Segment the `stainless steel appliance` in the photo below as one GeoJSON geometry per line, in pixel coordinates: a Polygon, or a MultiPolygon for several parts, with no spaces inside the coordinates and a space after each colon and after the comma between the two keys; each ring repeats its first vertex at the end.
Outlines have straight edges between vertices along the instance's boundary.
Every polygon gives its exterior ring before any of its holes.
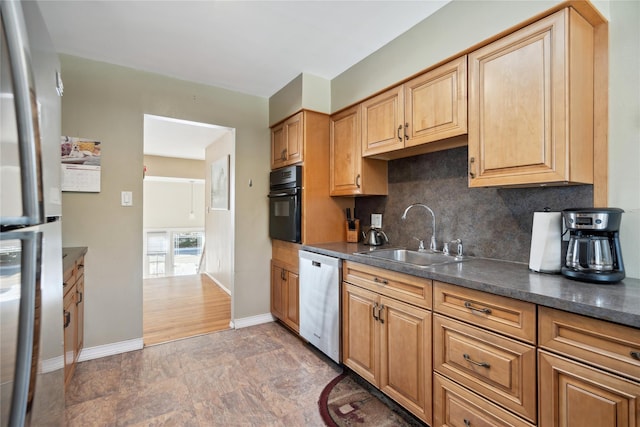
{"type": "Polygon", "coordinates": [[[365,233],[363,230],[362,234],[364,241],[364,245],[379,246],[389,242],[387,235],[380,229],[372,227],[365,233]]]}
{"type": "Polygon", "coordinates": [[[64,424],[64,385],[63,312],[60,171],[60,97],[62,89],[59,71],[60,66],[36,2],[2,1],[0,7],[1,16],[0,73],[0,295],[0,399],[0,426],[42,425],[55,426],[64,424]]]}
{"type": "Polygon", "coordinates": [[[564,264],[561,271],[564,276],[581,281],[600,283],[615,283],[624,279],[625,273],[619,237],[619,231],[623,210],[616,208],[575,208],[562,211],[565,225],[570,233],[570,237],[564,264]]]}
{"type": "Polygon", "coordinates": [[[269,209],[269,234],[272,239],[276,239],[299,243],[301,242],[302,189],[302,166],[291,166],[271,171],[270,176],[269,209]]]}
{"type": "Polygon", "coordinates": [[[340,291],[341,263],[339,259],[305,251],[299,251],[299,311],[300,335],[336,362],[340,363],[341,358],[340,335],[340,291]]]}

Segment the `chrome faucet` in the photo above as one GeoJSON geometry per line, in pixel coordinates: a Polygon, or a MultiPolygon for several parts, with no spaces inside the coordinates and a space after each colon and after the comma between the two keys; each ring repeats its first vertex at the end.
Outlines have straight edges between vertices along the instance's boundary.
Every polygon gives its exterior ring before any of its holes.
{"type": "MultiPolygon", "coordinates": [[[[401,218],[402,220],[406,220],[406,215],[410,209],[417,206],[425,209],[431,214],[432,220],[432,235],[430,241],[430,245],[429,250],[432,252],[437,252],[437,248],[435,234],[436,236],[436,230],[435,215],[432,209],[427,206],[423,204],[418,203],[416,204],[412,204],[407,207],[404,212],[401,218]]],[[[423,245],[420,245],[419,251],[425,251],[423,245]]]]}

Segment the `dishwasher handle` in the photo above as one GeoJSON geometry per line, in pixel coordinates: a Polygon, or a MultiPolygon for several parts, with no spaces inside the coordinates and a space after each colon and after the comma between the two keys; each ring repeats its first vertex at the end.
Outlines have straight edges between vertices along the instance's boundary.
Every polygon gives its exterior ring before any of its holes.
{"type": "Polygon", "coordinates": [[[321,268],[319,267],[321,267],[321,263],[317,261],[312,261],[312,266],[317,267],[321,268]]]}

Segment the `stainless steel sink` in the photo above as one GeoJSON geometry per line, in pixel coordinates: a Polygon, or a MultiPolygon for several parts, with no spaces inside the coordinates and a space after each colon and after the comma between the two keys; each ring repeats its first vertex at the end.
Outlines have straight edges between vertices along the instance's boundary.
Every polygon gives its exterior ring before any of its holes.
{"type": "Polygon", "coordinates": [[[388,260],[412,265],[422,267],[428,267],[465,261],[467,258],[461,258],[449,255],[445,255],[441,253],[436,253],[425,251],[418,251],[403,249],[375,249],[370,251],[358,252],[355,254],[365,255],[376,258],[388,260]]]}

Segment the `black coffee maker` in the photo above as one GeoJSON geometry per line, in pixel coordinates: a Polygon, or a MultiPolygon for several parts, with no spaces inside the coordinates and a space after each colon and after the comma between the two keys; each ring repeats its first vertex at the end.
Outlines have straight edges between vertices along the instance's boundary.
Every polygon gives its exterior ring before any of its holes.
{"type": "Polygon", "coordinates": [[[619,238],[619,229],[623,210],[616,208],[575,208],[562,211],[565,225],[570,233],[570,237],[564,264],[561,269],[561,273],[568,278],[587,282],[602,283],[615,283],[624,279],[625,274],[619,238]]]}

